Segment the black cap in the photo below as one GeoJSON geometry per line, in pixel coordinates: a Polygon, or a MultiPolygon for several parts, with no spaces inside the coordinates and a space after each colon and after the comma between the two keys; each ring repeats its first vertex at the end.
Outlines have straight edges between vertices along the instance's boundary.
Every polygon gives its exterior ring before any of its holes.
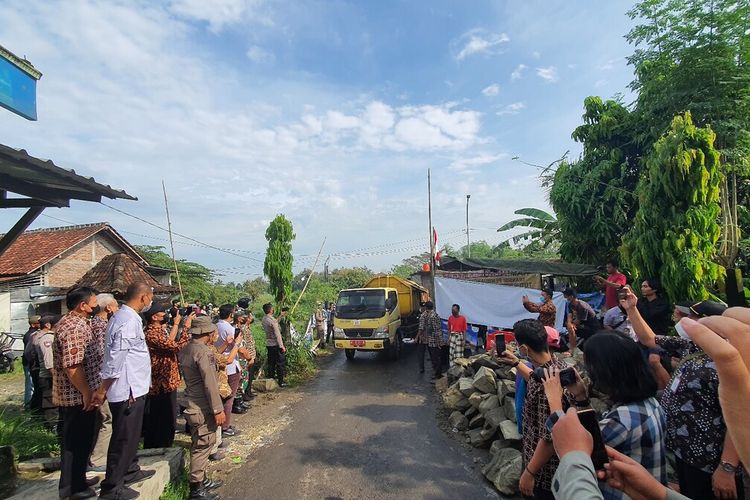
{"type": "Polygon", "coordinates": [[[721,316],[727,308],[725,304],[718,302],[707,300],[703,301],[697,302],[685,302],[674,305],[677,310],[686,315],[698,316],[699,318],[711,316],[721,316]]]}
{"type": "Polygon", "coordinates": [[[424,307],[428,309],[434,309],[434,305],[432,301],[427,301],[424,303],[424,307]]]}
{"type": "Polygon", "coordinates": [[[162,302],[153,301],[152,305],[147,311],[143,313],[144,317],[148,320],[150,320],[151,316],[160,312],[166,312],[169,308],[171,306],[162,302]]]}

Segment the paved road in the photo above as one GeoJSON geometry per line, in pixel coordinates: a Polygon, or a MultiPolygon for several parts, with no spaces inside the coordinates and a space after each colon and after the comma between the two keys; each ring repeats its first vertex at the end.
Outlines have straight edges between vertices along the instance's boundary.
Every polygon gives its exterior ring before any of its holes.
{"type": "Polygon", "coordinates": [[[358,353],[354,361],[348,363],[341,351],[324,361],[319,377],[305,388],[305,396],[291,411],[293,421],[278,441],[258,451],[257,460],[245,465],[234,473],[220,492],[223,499],[404,499],[499,498],[472,460],[482,452],[470,451],[439,429],[436,416],[437,402],[429,382],[429,360],[426,375],[417,374],[415,353],[410,348],[399,362],[392,363],[368,353],[358,353]]]}

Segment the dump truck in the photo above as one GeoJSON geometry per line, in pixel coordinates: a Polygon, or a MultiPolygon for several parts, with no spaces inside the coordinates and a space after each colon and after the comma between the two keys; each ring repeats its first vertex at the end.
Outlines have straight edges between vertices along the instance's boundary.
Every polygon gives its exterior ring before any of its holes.
{"type": "Polygon", "coordinates": [[[414,338],[417,333],[421,303],[429,299],[427,290],[416,283],[396,276],[385,275],[373,277],[363,288],[341,290],[337,298],[334,325],[334,344],[337,349],[344,349],[347,359],[354,359],[356,351],[386,351],[390,359],[394,360],[399,358],[402,348],[403,338],[414,338]]]}

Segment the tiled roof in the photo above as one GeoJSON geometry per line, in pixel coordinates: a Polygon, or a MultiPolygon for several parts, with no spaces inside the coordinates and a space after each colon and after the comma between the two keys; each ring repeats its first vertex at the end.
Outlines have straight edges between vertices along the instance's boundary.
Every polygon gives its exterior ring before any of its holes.
{"type": "Polygon", "coordinates": [[[136,252],[133,248],[106,223],[98,223],[27,231],[20,235],[0,257],[0,276],[16,276],[28,274],[38,269],[74,246],[101,231],[106,230],[110,231],[116,240],[121,240],[122,246],[136,252]]]}
{"type": "Polygon", "coordinates": [[[162,285],[131,257],[124,253],[115,253],[107,256],[91,269],[76,283],[75,287],[84,286],[92,287],[101,292],[112,293],[116,295],[123,295],[131,283],[140,281],[145,282],[158,293],[167,293],[175,291],[174,287],[162,285]]]}

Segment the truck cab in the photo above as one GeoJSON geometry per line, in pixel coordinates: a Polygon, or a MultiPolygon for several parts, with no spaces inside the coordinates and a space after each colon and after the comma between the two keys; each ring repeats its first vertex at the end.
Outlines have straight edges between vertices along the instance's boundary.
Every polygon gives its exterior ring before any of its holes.
{"type": "Polygon", "coordinates": [[[391,359],[397,359],[400,355],[403,337],[416,333],[415,324],[418,320],[420,298],[426,290],[414,283],[394,276],[380,276],[374,278],[362,288],[342,290],[337,298],[334,334],[334,346],[338,349],[344,349],[348,359],[353,359],[357,351],[386,351],[391,359]]]}

